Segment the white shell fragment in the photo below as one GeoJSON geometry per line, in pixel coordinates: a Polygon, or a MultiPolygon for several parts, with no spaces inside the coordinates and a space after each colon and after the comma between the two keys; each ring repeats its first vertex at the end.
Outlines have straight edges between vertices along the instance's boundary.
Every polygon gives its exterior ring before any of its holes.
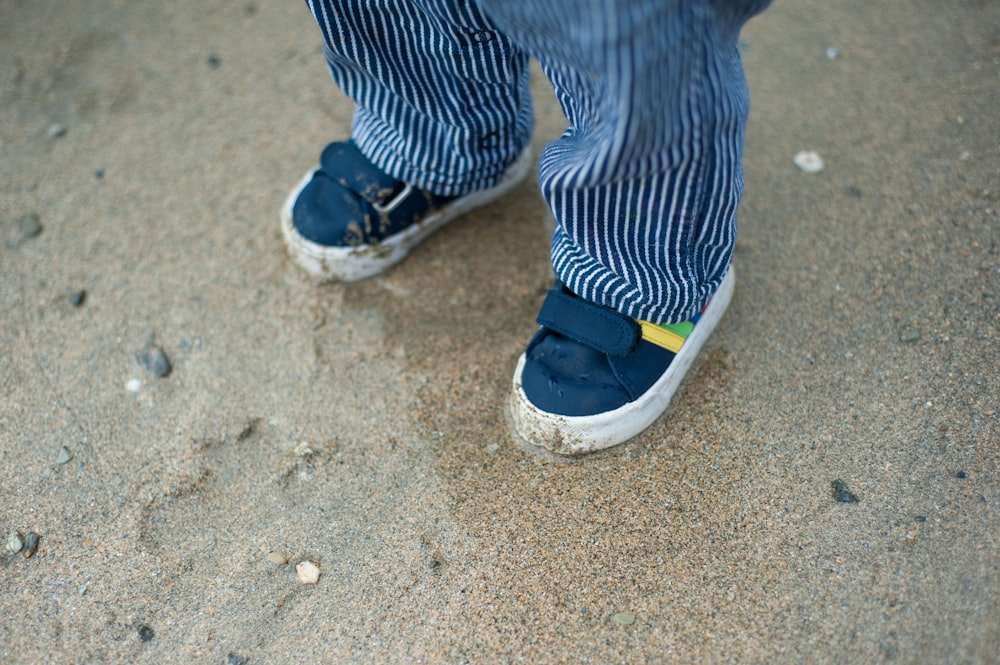
{"type": "Polygon", "coordinates": [[[632,625],[636,619],[636,613],[629,611],[614,614],[612,617],[612,621],[621,625],[632,625]]]}
{"type": "Polygon", "coordinates": [[[320,574],[320,570],[317,565],[310,561],[304,560],[296,565],[296,573],[299,580],[302,584],[314,584],[318,581],[320,574]]]}
{"type": "Polygon", "coordinates": [[[810,173],[817,173],[823,170],[825,165],[819,154],[813,151],[800,151],[794,156],[793,161],[803,172],[810,173]]]}
{"type": "Polygon", "coordinates": [[[134,393],[138,393],[142,388],[142,384],[141,380],[137,379],[130,379],[126,384],[126,389],[130,392],[134,393]]]}
{"type": "Polygon", "coordinates": [[[9,551],[16,554],[22,550],[24,543],[21,534],[15,531],[9,535],[6,546],[9,551]]]}
{"type": "Polygon", "coordinates": [[[293,450],[293,454],[298,457],[309,457],[313,456],[316,452],[309,444],[308,442],[303,441],[296,445],[293,450]]]}

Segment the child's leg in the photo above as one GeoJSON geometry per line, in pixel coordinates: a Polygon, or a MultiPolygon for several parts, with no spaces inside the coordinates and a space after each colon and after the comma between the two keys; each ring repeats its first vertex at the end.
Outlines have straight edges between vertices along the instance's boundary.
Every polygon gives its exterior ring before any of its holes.
{"type": "Polygon", "coordinates": [[[323,33],[325,52],[331,74],[339,86],[358,103],[351,136],[366,158],[386,174],[438,195],[455,196],[494,186],[530,141],[533,119],[529,89],[527,56],[517,49],[474,4],[449,0],[391,0],[377,3],[354,0],[306,0],[323,33]]]}
{"type": "Polygon", "coordinates": [[[533,119],[528,84],[527,58],[474,5],[446,0],[390,0],[382,2],[355,0],[306,0],[323,32],[326,59],[334,79],[357,104],[350,142],[331,143],[322,153],[318,169],[307,174],[287,199],[281,217],[283,235],[294,260],[314,275],[351,281],[376,275],[403,259],[412,247],[453,218],[502,196],[527,176],[531,161],[527,150],[533,119]]]}
{"type": "Polygon", "coordinates": [[[506,33],[540,62],[553,83],[571,125],[562,138],[546,147],[539,168],[541,189],[557,220],[552,260],[558,277],[578,295],[635,317],[662,323],[689,319],[704,305],[727,272],[735,240],[736,209],[743,185],[741,159],[748,98],[737,46],[740,26],[767,4],[767,0],[646,0],[624,3],[613,0],[481,0],[481,4],[506,33]]]}
{"type": "Polygon", "coordinates": [[[520,47],[539,59],[553,83],[571,125],[562,138],[546,147],[539,166],[541,190],[557,221],[551,254],[560,285],[547,297],[538,321],[542,326],[516,368],[511,406],[518,431],[530,442],[564,453],[579,453],[619,444],[651,424],[664,410],[696,354],[727,306],[734,281],[729,267],[736,236],[736,210],[743,184],[741,158],[748,99],[737,46],[741,25],[767,4],[766,0],[561,0],[480,0],[485,10],[520,47]],[[658,324],[681,323],[666,330],[658,324]]]}

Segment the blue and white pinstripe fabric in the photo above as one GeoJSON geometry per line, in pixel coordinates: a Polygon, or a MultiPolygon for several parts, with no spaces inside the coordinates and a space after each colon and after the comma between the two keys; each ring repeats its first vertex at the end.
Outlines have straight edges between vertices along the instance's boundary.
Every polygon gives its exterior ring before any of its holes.
{"type": "Polygon", "coordinates": [[[727,272],[735,243],[736,210],[743,187],[741,160],[748,97],[737,47],[739,30],[750,17],[767,7],[768,0],[306,0],[323,31],[327,61],[335,81],[358,103],[351,135],[368,158],[390,175],[443,195],[457,195],[492,185],[530,139],[533,118],[528,83],[528,55],[536,57],[551,80],[570,126],[539,158],[539,184],[557,222],[551,250],[557,277],[578,295],[635,317],[662,323],[688,320],[704,305],[727,272]]]}

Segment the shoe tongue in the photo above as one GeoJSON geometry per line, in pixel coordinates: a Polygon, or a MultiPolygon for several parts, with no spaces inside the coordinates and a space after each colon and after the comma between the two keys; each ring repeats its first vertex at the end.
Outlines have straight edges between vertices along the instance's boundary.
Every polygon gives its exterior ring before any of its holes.
{"type": "Polygon", "coordinates": [[[382,205],[388,202],[405,187],[405,183],[396,180],[376,167],[364,156],[353,142],[347,143],[332,143],[325,148],[320,159],[320,172],[352,191],[357,192],[360,196],[373,205],[382,205]]]}

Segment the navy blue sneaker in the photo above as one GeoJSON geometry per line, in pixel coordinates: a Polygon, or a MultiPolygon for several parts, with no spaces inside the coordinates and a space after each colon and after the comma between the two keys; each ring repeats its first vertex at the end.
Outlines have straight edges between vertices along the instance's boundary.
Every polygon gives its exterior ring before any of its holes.
{"type": "Polygon", "coordinates": [[[527,150],[512,164],[498,184],[491,188],[456,197],[443,197],[394,179],[368,161],[353,142],[339,142],[328,145],[321,154],[319,169],[308,172],[293,190],[282,208],[282,231],[291,256],[313,276],[351,281],[367,278],[382,272],[403,259],[414,246],[452,219],[494,200],[507,192],[526,178],[532,162],[527,150]]]}
{"type": "Polygon", "coordinates": [[[677,324],[660,325],[636,320],[610,309],[581,299],[558,284],[546,297],[537,320],[541,327],[520,358],[515,371],[510,406],[517,433],[528,442],[562,455],[577,455],[619,445],[643,431],[664,412],[692,362],[729,305],[735,284],[731,268],[707,306],[693,320],[677,324]]]}

